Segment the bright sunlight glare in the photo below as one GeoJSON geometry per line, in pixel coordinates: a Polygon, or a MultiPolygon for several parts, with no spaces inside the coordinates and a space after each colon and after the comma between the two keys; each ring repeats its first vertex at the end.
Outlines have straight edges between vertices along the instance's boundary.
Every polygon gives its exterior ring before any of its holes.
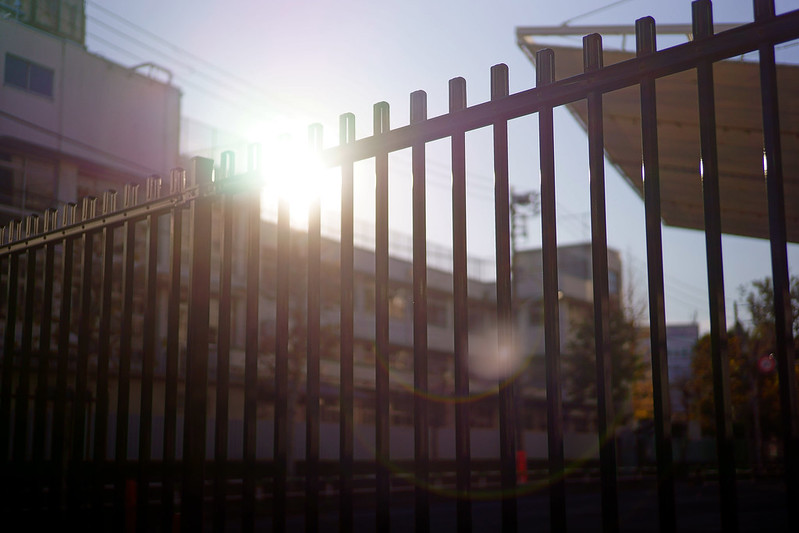
{"type": "Polygon", "coordinates": [[[276,141],[264,144],[264,156],[262,169],[264,182],[264,198],[268,203],[277,200],[288,202],[293,225],[304,225],[307,221],[309,212],[314,203],[338,193],[335,181],[329,177],[330,173],[326,172],[317,154],[304,143],[288,135],[281,135],[276,141]]]}

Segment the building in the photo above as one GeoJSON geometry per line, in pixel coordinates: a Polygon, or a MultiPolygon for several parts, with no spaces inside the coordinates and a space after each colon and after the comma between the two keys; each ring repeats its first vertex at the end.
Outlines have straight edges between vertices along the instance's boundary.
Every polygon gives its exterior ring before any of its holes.
{"type": "MultiPolygon", "coordinates": [[[[0,89],[0,224],[114,188],[119,191],[126,182],[143,183],[144,176],[165,173],[179,162],[180,91],[168,81],[145,74],[159,72],[151,65],[128,69],[87,52],[83,42],[85,22],[82,2],[4,2],[0,2],[6,17],[0,20],[0,58],[4,81],[0,89]]],[[[509,369],[497,363],[496,286],[492,281],[469,280],[470,347],[472,451],[475,458],[499,455],[497,386],[509,369]]],[[[514,351],[516,366],[530,359],[529,380],[522,389],[525,442],[529,457],[546,457],[541,268],[541,250],[529,250],[516,253],[516,292],[515,325],[520,342],[514,351]]],[[[391,394],[392,457],[411,458],[413,451],[413,385],[412,263],[394,256],[389,265],[389,366],[391,394]]],[[[428,268],[428,338],[432,455],[443,458],[454,455],[454,404],[446,399],[454,394],[453,358],[454,318],[451,273],[444,269],[428,268]]],[[[358,435],[356,458],[369,458],[375,418],[375,366],[380,364],[374,350],[374,253],[366,247],[355,249],[355,422],[358,435]]],[[[339,244],[325,239],[322,250],[324,285],[322,321],[329,334],[321,361],[322,424],[326,437],[322,458],[337,458],[339,359],[337,333],[339,310],[339,244]]],[[[274,367],[276,228],[273,222],[262,222],[259,371],[259,457],[270,456],[272,443],[271,371],[274,367]]],[[[562,346],[566,347],[570,321],[591,312],[591,244],[563,247],[559,252],[562,346]]],[[[245,318],[243,264],[234,262],[230,327],[231,333],[230,450],[240,452],[241,418],[234,413],[242,413],[245,318]]],[[[303,446],[304,372],[300,350],[295,349],[292,360],[294,426],[293,455],[301,458],[303,446]]],[[[566,421],[566,453],[570,458],[595,453],[596,438],[582,414],[566,421]]],[[[215,224],[212,280],[210,388],[215,388],[216,341],[219,329],[219,223],[215,224]]],[[[301,232],[292,233],[292,291],[296,302],[302,302],[305,235],[301,232]]],[[[141,370],[141,337],[143,318],[139,312],[133,318],[133,380],[141,370]]],[[[610,289],[614,296],[621,291],[619,254],[611,252],[610,289]]],[[[164,397],[164,352],[162,341],[156,371],[155,398],[164,397]]],[[[164,431],[157,398],[153,418],[155,442],[164,431]]],[[[293,307],[292,326],[301,337],[302,303],[293,307]]],[[[167,249],[158,251],[159,276],[168,273],[167,249]]],[[[138,414],[130,414],[131,443],[138,439],[138,414]]],[[[164,340],[165,309],[160,309],[158,337],[164,340]]],[[[234,234],[244,234],[244,220],[236,219],[234,234]]],[[[234,255],[243,254],[243,241],[234,239],[234,255]]],[[[107,385],[113,399],[118,389],[113,376],[107,385]]],[[[143,298],[135,299],[139,310],[143,298]]]]}
{"type": "Polygon", "coordinates": [[[683,388],[692,375],[692,368],[693,350],[699,338],[699,326],[695,323],[689,324],[679,324],[667,325],[666,330],[668,357],[668,373],[670,389],[671,408],[674,422],[687,423],[688,415],[683,388]]]}
{"type": "Polygon", "coordinates": [[[0,226],[20,217],[110,189],[120,190],[125,182],[142,182],[146,175],[164,173],[177,166],[180,107],[180,91],[166,80],[151,77],[159,71],[149,64],[138,68],[126,68],[87,51],[84,45],[85,16],[82,1],[43,2],[2,0],[0,4],[0,69],[4,73],[0,91],[0,226]]]}

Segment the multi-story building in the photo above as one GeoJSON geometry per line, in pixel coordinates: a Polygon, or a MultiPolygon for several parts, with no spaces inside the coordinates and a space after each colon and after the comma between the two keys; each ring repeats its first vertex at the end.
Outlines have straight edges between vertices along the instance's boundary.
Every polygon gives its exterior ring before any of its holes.
{"type": "MultiPolygon", "coordinates": [[[[85,50],[83,2],[16,2],[0,0],[0,67],[4,77],[0,92],[0,224],[42,210],[141,180],[149,174],[162,174],[178,164],[180,92],[166,80],[145,75],[143,69],[122,67],[85,50]]],[[[516,253],[514,322],[517,340],[510,364],[499,362],[495,283],[473,279],[468,282],[469,304],[472,450],[475,458],[499,455],[497,384],[520,365],[528,364],[521,390],[524,445],[532,458],[546,456],[541,250],[529,250],[516,253]]],[[[375,365],[388,363],[391,393],[392,456],[409,459],[413,452],[413,378],[412,267],[409,260],[390,258],[389,325],[390,353],[379,361],[374,351],[374,254],[367,246],[355,249],[355,341],[354,350],[356,457],[369,457],[375,416],[375,365]]],[[[429,268],[427,297],[429,390],[433,457],[451,457],[454,452],[454,368],[454,317],[451,273],[445,269],[429,268]]],[[[328,238],[322,245],[324,344],[321,363],[321,409],[324,438],[323,457],[337,458],[339,378],[339,244],[328,238]]],[[[259,371],[260,375],[259,456],[271,454],[271,396],[275,322],[276,230],[273,222],[262,222],[259,371]]],[[[559,252],[561,345],[566,349],[571,321],[592,312],[591,244],[562,247],[559,252]]],[[[241,411],[245,332],[243,265],[234,261],[231,308],[231,454],[242,447],[235,444],[241,423],[234,414],[241,411]]],[[[578,410],[567,411],[567,456],[589,456],[597,443],[588,418],[578,410]]],[[[292,353],[291,373],[295,422],[294,457],[301,457],[305,384],[301,348],[292,353]]],[[[292,232],[293,294],[301,302],[305,234],[292,232]]],[[[141,371],[141,312],[133,316],[133,375],[141,371]]],[[[610,294],[620,294],[620,261],[617,253],[610,252],[610,294]]],[[[212,282],[211,343],[215,343],[218,324],[218,283],[212,282]]],[[[156,368],[155,398],[163,398],[163,342],[156,368]]],[[[302,337],[302,306],[298,304],[292,320],[293,336],[302,337]]],[[[160,274],[168,272],[168,249],[158,250],[160,274]]],[[[218,280],[218,227],[216,223],[213,280],[218,280]]],[[[154,432],[163,432],[163,420],[155,400],[154,432]]],[[[215,347],[211,346],[210,387],[215,388],[215,347]]],[[[139,420],[132,414],[130,440],[135,440],[139,420]]],[[[234,254],[244,253],[242,242],[233,242],[234,254]]],[[[163,307],[156,322],[166,324],[163,307]]],[[[134,298],[138,310],[144,305],[141,297],[134,298]]],[[[243,234],[245,223],[238,219],[236,226],[243,234]]],[[[113,376],[108,385],[117,394],[113,376]]]]}
{"type": "MultiPolygon", "coordinates": [[[[517,252],[514,259],[515,319],[514,323],[522,352],[527,359],[528,370],[522,375],[522,412],[526,418],[525,425],[530,428],[543,429],[546,423],[544,310],[543,293],[543,255],[541,249],[531,249],[517,252]]],[[[572,336],[572,324],[590,319],[593,315],[593,295],[591,242],[558,247],[558,294],[560,342],[561,354],[567,353],[572,336]]],[[[565,423],[567,428],[577,431],[593,430],[595,426],[595,413],[584,406],[572,404],[567,392],[564,392],[565,423]]],[[[620,301],[622,293],[622,271],[620,254],[611,248],[608,252],[608,286],[611,300],[620,301]]]]}
{"type": "Polygon", "coordinates": [[[671,408],[675,421],[686,423],[688,416],[683,387],[690,378],[692,373],[693,350],[699,338],[699,327],[697,323],[679,324],[667,325],[666,331],[668,354],[668,373],[670,388],[671,408]]]}
{"type": "Polygon", "coordinates": [[[180,106],[180,91],[167,80],[159,79],[148,74],[164,74],[152,65],[126,68],[87,51],[84,44],[84,2],[76,0],[53,2],[2,0],[0,4],[0,70],[4,73],[0,90],[0,224],[89,195],[97,195],[107,189],[120,189],[124,182],[141,182],[148,174],[162,174],[177,165],[180,106]]]}

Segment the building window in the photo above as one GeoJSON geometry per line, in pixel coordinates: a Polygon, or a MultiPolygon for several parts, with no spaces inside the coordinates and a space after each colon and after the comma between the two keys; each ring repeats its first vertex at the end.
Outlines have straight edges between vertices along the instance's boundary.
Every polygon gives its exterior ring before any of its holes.
{"type": "Polygon", "coordinates": [[[428,314],[428,323],[434,326],[447,328],[448,324],[448,315],[447,302],[445,298],[438,296],[431,296],[428,300],[427,312],[428,314]]]}
{"type": "Polygon", "coordinates": [[[389,288],[388,294],[389,316],[394,319],[403,320],[407,317],[406,313],[408,297],[407,298],[406,290],[402,288],[389,288]]]}
{"type": "Polygon", "coordinates": [[[615,271],[611,270],[608,273],[608,284],[609,292],[611,296],[618,296],[620,293],[619,273],[615,271]]]}
{"type": "Polygon", "coordinates": [[[486,320],[486,312],[481,308],[476,306],[475,304],[471,303],[468,310],[468,323],[469,327],[475,329],[483,327],[486,320]]]}
{"type": "Polygon", "coordinates": [[[529,303],[529,323],[533,326],[540,325],[544,323],[544,316],[543,301],[534,301],[529,303]]]}
{"type": "Polygon", "coordinates": [[[356,342],[354,346],[354,353],[353,357],[356,364],[367,365],[374,365],[375,359],[374,345],[369,343],[356,342]]]}
{"type": "Polygon", "coordinates": [[[405,349],[397,349],[389,353],[389,364],[390,368],[398,370],[410,370],[413,366],[413,355],[412,351],[405,349]]]}
{"type": "Polygon", "coordinates": [[[413,402],[411,397],[403,396],[398,399],[392,399],[390,403],[390,424],[394,426],[413,426],[413,402]]]}
{"type": "Polygon", "coordinates": [[[7,204],[12,204],[14,191],[14,175],[12,163],[12,159],[10,154],[0,153],[0,203],[7,204]]]}
{"type": "Polygon", "coordinates": [[[5,65],[4,80],[5,84],[38,94],[52,98],[53,94],[54,80],[54,71],[21,58],[7,53],[5,59],[5,65]]]}
{"type": "Polygon", "coordinates": [[[369,281],[364,281],[362,284],[362,296],[361,307],[364,312],[370,314],[375,312],[375,303],[376,298],[375,293],[375,286],[373,282],[369,281]]]}

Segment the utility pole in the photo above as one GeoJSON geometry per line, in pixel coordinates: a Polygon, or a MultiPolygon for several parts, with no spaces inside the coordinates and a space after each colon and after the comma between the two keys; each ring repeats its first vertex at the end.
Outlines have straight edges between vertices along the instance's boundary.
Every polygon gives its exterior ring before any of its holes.
{"type": "MultiPolygon", "coordinates": [[[[519,239],[527,237],[527,222],[529,218],[539,215],[540,211],[540,198],[538,192],[532,191],[517,193],[510,189],[511,242],[511,285],[513,317],[518,320],[519,311],[522,307],[518,295],[517,281],[518,277],[516,256],[519,239]]],[[[522,396],[523,392],[524,372],[521,372],[514,382],[514,401],[515,417],[517,422],[516,441],[517,453],[522,452],[521,456],[525,464],[526,473],[526,454],[524,454],[524,425],[520,417],[524,401],[522,396]]],[[[529,354],[524,354],[525,360],[529,354]]]]}

